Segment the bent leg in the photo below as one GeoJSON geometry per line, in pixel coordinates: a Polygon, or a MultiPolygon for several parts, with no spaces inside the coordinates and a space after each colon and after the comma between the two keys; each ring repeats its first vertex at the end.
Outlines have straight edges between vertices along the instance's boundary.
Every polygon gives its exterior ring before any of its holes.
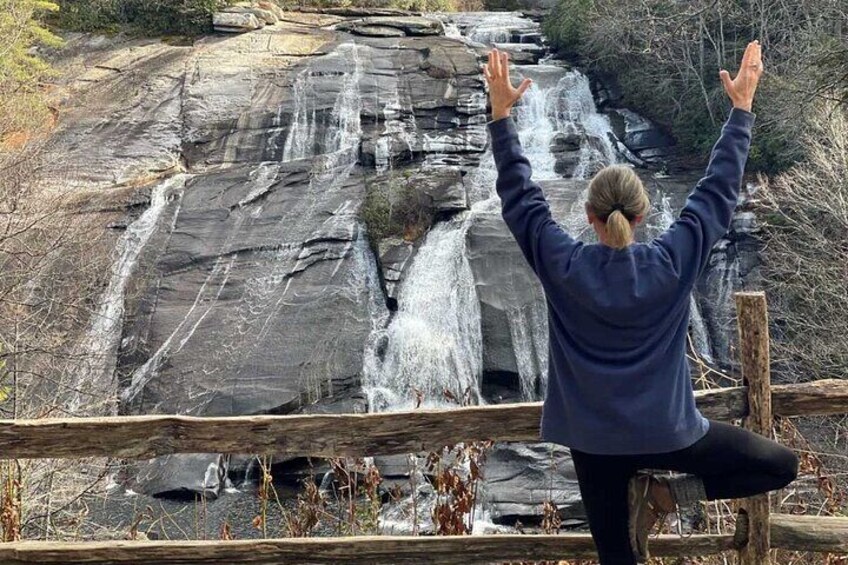
{"type": "Polygon", "coordinates": [[[736,498],[742,498],[782,488],[792,482],[797,477],[799,460],[796,454],[790,449],[761,435],[727,423],[710,420],[710,428],[705,436],[687,448],[669,453],[647,455],[639,458],[640,467],[671,470],[697,475],[702,479],[708,500],[736,498]]]}
{"type": "Polygon", "coordinates": [[[628,456],[615,456],[588,454],[571,448],[572,458],[577,476],[582,500],[588,517],[590,530],[598,551],[601,565],[636,565],[631,547],[628,532],[628,511],[627,492],[628,482],[637,470],[628,456]]]}

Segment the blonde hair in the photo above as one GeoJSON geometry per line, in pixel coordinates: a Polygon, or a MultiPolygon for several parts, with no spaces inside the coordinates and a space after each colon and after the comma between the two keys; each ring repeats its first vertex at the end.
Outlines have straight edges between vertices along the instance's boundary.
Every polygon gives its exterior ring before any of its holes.
{"type": "Polygon", "coordinates": [[[608,244],[617,249],[626,248],[633,240],[633,231],[630,223],[638,216],[643,216],[648,212],[650,204],[647,192],[641,180],[631,167],[620,165],[613,165],[600,170],[591,180],[589,185],[588,208],[605,224],[608,244]]]}

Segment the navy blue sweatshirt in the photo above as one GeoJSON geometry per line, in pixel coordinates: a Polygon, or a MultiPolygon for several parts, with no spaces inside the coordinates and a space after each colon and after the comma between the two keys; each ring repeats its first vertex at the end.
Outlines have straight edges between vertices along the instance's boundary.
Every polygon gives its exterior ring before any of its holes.
{"type": "Polygon", "coordinates": [[[708,259],[712,246],[727,232],[736,205],[749,149],[754,114],[733,108],[712,153],[705,175],[697,184],[676,221],[655,240],[620,249],[577,241],[552,219],[548,203],[539,185],[531,179],[531,165],[524,155],[512,117],[488,122],[493,154],[498,173],[496,188],[502,202],[502,215],[524,255],[541,282],[547,300],[549,335],[549,376],[541,424],[541,439],[597,454],[629,454],[669,452],[689,446],[706,434],[710,424],[696,408],[686,354],[691,292],[708,259]]]}

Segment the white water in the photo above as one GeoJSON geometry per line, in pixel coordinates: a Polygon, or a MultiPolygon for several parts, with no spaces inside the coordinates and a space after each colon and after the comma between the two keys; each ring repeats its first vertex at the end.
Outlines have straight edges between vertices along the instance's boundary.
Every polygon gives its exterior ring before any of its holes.
{"type": "MultiPolygon", "coordinates": [[[[471,270],[465,257],[465,235],[476,215],[501,208],[495,189],[496,172],[488,150],[481,158],[481,165],[467,177],[466,184],[472,204],[471,211],[434,227],[423,242],[401,284],[399,296],[399,310],[386,329],[374,332],[366,348],[363,386],[372,411],[407,409],[416,405],[415,390],[423,395],[424,406],[445,404],[442,391],[449,390],[457,398],[467,392],[471,402],[482,402],[479,381],[482,371],[482,341],[479,306],[471,270]]],[[[586,76],[557,65],[515,66],[516,73],[535,80],[514,114],[522,145],[533,166],[535,180],[561,178],[554,170],[555,161],[550,151],[551,141],[558,132],[578,132],[583,138],[578,166],[574,176],[579,178],[606,164],[617,162],[618,155],[610,140],[611,127],[607,118],[597,113],[586,76]]],[[[520,379],[522,396],[528,400],[537,398],[540,378],[543,390],[547,379],[547,312],[544,298],[541,294],[533,303],[510,307],[507,313],[510,334],[520,379]]],[[[533,31],[533,24],[512,14],[490,15],[466,25],[466,36],[469,40],[488,43],[508,40],[514,29],[533,31]]],[[[576,226],[585,223],[582,202],[578,202],[565,222],[576,226]]],[[[436,144],[424,148],[436,151],[436,144]]]]}
{"type": "MultiPolygon", "coordinates": [[[[326,169],[350,162],[352,154],[354,159],[361,134],[360,114],[361,104],[359,84],[362,74],[362,61],[359,53],[360,47],[353,43],[346,43],[337,47],[332,53],[318,59],[298,74],[293,86],[294,110],[290,127],[283,147],[282,162],[322,155],[327,155],[326,169]],[[320,112],[327,112],[317,107],[320,97],[319,93],[328,89],[331,81],[341,83],[335,86],[338,91],[326,128],[321,128],[320,112]],[[333,58],[344,58],[343,67],[349,70],[340,77],[326,76],[320,72],[321,64],[333,58]]],[[[270,138],[269,143],[277,144],[276,138],[270,138]]]]}
{"type": "Polygon", "coordinates": [[[494,12],[482,13],[469,12],[457,14],[450,14],[450,19],[465,26],[464,37],[470,41],[490,45],[497,43],[510,43],[513,33],[525,31],[538,31],[538,24],[527,19],[518,12],[494,12]]]}
{"type": "MultiPolygon", "coordinates": [[[[129,225],[116,244],[117,260],[113,265],[109,284],[101,299],[99,308],[92,321],[83,343],[85,364],[76,378],[75,391],[68,403],[68,408],[72,413],[77,411],[85,401],[82,395],[90,390],[89,400],[101,401],[108,398],[114,398],[117,387],[114,378],[118,348],[123,330],[126,289],[144,247],[156,229],[171,197],[184,186],[187,176],[183,174],[177,174],[155,185],[152,191],[150,204],[140,217],[129,225]]],[[[108,412],[114,412],[115,405],[108,412]]]]}
{"type": "Polygon", "coordinates": [[[375,411],[396,410],[414,407],[417,403],[416,394],[420,394],[423,406],[454,404],[445,395],[446,390],[458,400],[468,393],[473,404],[479,401],[479,378],[482,366],[482,339],[479,307],[470,266],[465,255],[465,235],[469,225],[466,214],[438,224],[431,230],[414,258],[399,295],[398,310],[388,327],[373,338],[378,342],[384,340],[387,345],[382,361],[376,351],[367,351],[363,386],[368,398],[370,408],[375,411]]]}
{"type": "MultiPolygon", "coordinates": [[[[714,362],[709,335],[697,302],[693,294],[690,299],[690,335],[695,352],[700,357],[709,364],[714,362]]],[[[657,195],[659,202],[659,207],[656,224],[652,230],[656,236],[673,224],[676,218],[671,206],[669,197],[661,193],[657,195]]]]}

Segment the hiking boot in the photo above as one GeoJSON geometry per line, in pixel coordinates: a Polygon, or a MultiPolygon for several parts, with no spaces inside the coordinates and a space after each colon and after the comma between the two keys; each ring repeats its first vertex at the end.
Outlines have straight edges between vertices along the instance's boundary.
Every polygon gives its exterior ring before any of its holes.
{"type": "Polygon", "coordinates": [[[664,507],[657,498],[657,492],[660,487],[668,482],[663,478],[659,478],[647,473],[638,473],[628,481],[628,497],[629,517],[628,521],[630,542],[634,557],[638,563],[645,563],[649,557],[648,544],[648,538],[657,523],[661,526],[667,516],[673,509],[664,507]]]}

